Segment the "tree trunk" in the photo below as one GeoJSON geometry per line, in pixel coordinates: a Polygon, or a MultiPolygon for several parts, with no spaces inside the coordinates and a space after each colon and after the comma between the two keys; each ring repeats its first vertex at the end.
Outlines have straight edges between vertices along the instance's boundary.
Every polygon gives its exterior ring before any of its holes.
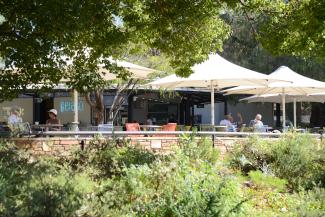
{"type": "Polygon", "coordinates": [[[104,121],[104,105],[103,94],[103,90],[97,90],[93,92],[93,96],[94,95],[92,98],[90,93],[86,94],[85,98],[86,100],[86,101],[94,111],[95,117],[95,125],[98,125],[103,123],[104,121]]]}
{"type": "Polygon", "coordinates": [[[138,80],[131,79],[125,84],[118,84],[117,88],[116,89],[116,94],[115,96],[109,112],[109,119],[108,121],[113,123],[118,113],[118,112],[124,103],[129,97],[132,93],[134,89],[136,84],[137,84],[138,80]]]}

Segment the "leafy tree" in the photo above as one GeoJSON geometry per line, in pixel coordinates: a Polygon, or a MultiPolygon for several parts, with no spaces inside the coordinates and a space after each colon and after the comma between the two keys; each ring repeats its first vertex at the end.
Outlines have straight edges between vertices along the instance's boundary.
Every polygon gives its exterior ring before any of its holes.
{"type": "Polygon", "coordinates": [[[0,56],[5,60],[5,66],[1,71],[0,81],[1,85],[0,100],[13,97],[19,92],[23,92],[29,85],[42,84],[47,88],[67,78],[68,84],[81,92],[85,92],[107,86],[107,84],[96,71],[100,63],[104,64],[107,69],[117,74],[119,78],[126,78],[127,74],[117,66],[107,61],[107,57],[121,58],[126,48],[132,43],[143,43],[149,47],[158,50],[169,58],[171,64],[179,75],[188,76],[192,65],[205,59],[210,51],[221,50],[223,41],[229,36],[230,28],[219,16],[220,12],[224,9],[224,3],[229,3],[233,7],[235,1],[205,1],[193,0],[189,1],[179,0],[174,1],[164,0],[155,1],[143,0],[97,1],[93,0],[87,1],[74,0],[68,1],[44,0],[32,1],[20,0],[0,1],[0,56]]]}
{"type": "Polygon", "coordinates": [[[266,22],[261,27],[259,32],[261,41],[263,45],[275,55],[283,54],[306,57],[314,57],[318,59],[325,59],[325,47],[324,43],[325,33],[324,29],[325,27],[325,0],[292,0],[282,5],[282,9],[277,11],[280,13],[275,13],[271,16],[268,16],[266,22]]]}

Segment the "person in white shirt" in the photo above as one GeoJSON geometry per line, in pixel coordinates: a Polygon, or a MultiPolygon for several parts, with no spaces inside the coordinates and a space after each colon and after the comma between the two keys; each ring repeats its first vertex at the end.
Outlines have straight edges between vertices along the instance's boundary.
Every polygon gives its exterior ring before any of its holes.
{"type": "Polygon", "coordinates": [[[9,117],[8,118],[8,124],[13,125],[13,124],[22,123],[22,119],[19,115],[19,108],[17,107],[12,107],[11,109],[11,113],[9,117]]]}
{"type": "Polygon", "coordinates": [[[265,128],[263,122],[260,120],[262,120],[262,116],[261,114],[257,114],[254,120],[251,121],[251,124],[255,131],[261,132],[265,132],[265,128]]]}
{"type": "Polygon", "coordinates": [[[227,126],[227,131],[230,132],[235,132],[235,128],[232,122],[233,120],[232,116],[229,114],[225,116],[225,119],[221,120],[220,123],[221,126],[227,126]]]}

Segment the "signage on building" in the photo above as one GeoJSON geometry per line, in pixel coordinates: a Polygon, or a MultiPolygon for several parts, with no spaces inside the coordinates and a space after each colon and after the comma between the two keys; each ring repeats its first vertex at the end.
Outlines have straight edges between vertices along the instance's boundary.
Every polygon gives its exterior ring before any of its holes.
{"type": "MultiPolygon", "coordinates": [[[[61,101],[60,104],[60,112],[73,112],[74,110],[74,103],[71,101],[61,101]]],[[[82,101],[78,101],[78,111],[84,111],[84,102],[82,101]]]]}

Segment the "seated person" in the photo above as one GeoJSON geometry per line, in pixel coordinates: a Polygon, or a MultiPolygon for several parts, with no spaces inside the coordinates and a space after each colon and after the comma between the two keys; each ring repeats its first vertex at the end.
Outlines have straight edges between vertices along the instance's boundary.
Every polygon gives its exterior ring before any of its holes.
{"type": "MultiPolygon", "coordinates": [[[[57,117],[57,110],[55,109],[51,109],[50,111],[49,109],[48,115],[49,113],[49,118],[46,122],[47,125],[61,125],[61,123],[59,119],[57,117]]],[[[54,131],[60,131],[61,129],[61,127],[59,126],[52,126],[54,127],[49,127],[48,131],[49,130],[54,131]]]]}
{"type": "Polygon", "coordinates": [[[12,107],[10,113],[11,113],[9,117],[8,118],[8,124],[10,125],[19,124],[17,123],[22,123],[22,119],[23,118],[19,117],[19,108],[17,106],[13,106],[15,107],[12,107]]]}
{"type": "MultiPolygon", "coordinates": [[[[146,125],[152,126],[150,125],[153,125],[153,122],[150,115],[147,116],[146,125]]],[[[149,127],[145,130],[152,131],[153,131],[153,128],[149,127]]]]}
{"type": "Polygon", "coordinates": [[[220,123],[221,126],[225,126],[227,127],[227,131],[230,132],[235,132],[235,127],[232,123],[233,119],[231,115],[229,114],[225,116],[225,119],[221,120],[220,123]]]}
{"type": "Polygon", "coordinates": [[[237,116],[238,120],[237,123],[237,127],[240,129],[243,125],[244,123],[242,115],[240,112],[237,112],[237,116]]]}
{"type": "Polygon", "coordinates": [[[254,128],[254,130],[258,131],[259,132],[265,132],[265,128],[263,122],[261,121],[262,117],[262,115],[261,114],[257,114],[255,118],[255,119],[250,122],[250,126],[254,128]]]}

